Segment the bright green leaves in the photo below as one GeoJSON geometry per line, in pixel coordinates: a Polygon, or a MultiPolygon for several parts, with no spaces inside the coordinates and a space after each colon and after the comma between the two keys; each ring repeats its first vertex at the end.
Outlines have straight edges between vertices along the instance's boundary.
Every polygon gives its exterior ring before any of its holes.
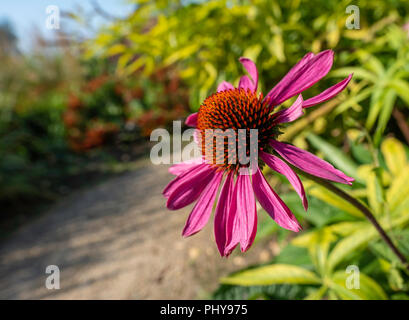
{"type": "Polygon", "coordinates": [[[346,258],[360,249],[367,245],[369,241],[377,237],[377,232],[371,225],[366,227],[360,228],[355,232],[339,241],[331,252],[328,258],[328,269],[333,270],[337,265],[346,260],[346,258]]]}
{"type": "MultiPolygon", "coordinates": [[[[405,282],[407,278],[403,265],[390,249],[381,239],[376,229],[367,220],[360,211],[341,198],[319,185],[304,181],[309,197],[310,208],[307,213],[303,212],[296,195],[288,194],[282,197],[297,216],[313,224],[314,228],[298,234],[269,265],[243,271],[222,279],[222,284],[236,286],[257,286],[290,285],[307,290],[304,299],[350,299],[354,300],[369,299],[379,300],[388,299],[389,294],[396,298],[401,297],[408,288],[405,282]],[[338,214],[344,214],[341,220],[329,219],[325,213],[327,209],[331,212],[335,208],[335,212],[329,214],[333,219],[338,214]],[[389,286],[389,291],[385,291],[383,286],[386,280],[389,286]],[[308,251],[309,259],[301,261],[308,251]],[[384,282],[378,283],[379,272],[384,282]],[[360,279],[354,283],[355,275],[360,279]],[[371,264],[367,264],[368,259],[372,259],[371,264]],[[347,216],[351,221],[345,221],[347,216]],[[377,270],[373,275],[373,270],[377,270]]],[[[359,182],[354,189],[347,191],[358,197],[375,215],[386,232],[390,233],[393,240],[405,255],[409,256],[408,233],[402,230],[409,222],[409,163],[404,146],[394,138],[385,139],[380,146],[381,154],[374,157],[380,159],[378,168],[371,164],[360,165],[336,148],[313,134],[307,136],[308,141],[328,159],[336,161],[338,167],[356,176],[359,182]]],[[[348,136],[353,141],[360,138],[359,132],[350,132],[348,136]]],[[[369,152],[361,142],[362,151],[369,152]]],[[[277,228],[272,228],[270,223],[270,230],[276,232],[277,228]]],[[[365,160],[370,161],[371,156],[365,160]]]]}
{"type": "Polygon", "coordinates": [[[359,275],[359,285],[355,289],[353,285],[353,280],[350,284],[348,277],[351,277],[351,281],[354,277],[346,272],[340,271],[335,273],[329,283],[329,287],[333,290],[338,297],[344,300],[384,300],[388,298],[381,286],[378,284],[371,278],[364,274],[360,272],[359,275]]]}
{"type": "Polygon", "coordinates": [[[405,150],[402,144],[396,139],[392,138],[388,138],[383,142],[381,146],[381,150],[387,166],[390,172],[395,176],[401,175],[403,169],[408,163],[405,150]]]}
{"type": "Polygon", "coordinates": [[[320,284],[320,279],[313,273],[303,268],[297,266],[281,264],[272,264],[274,265],[265,266],[249,270],[243,271],[225,278],[221,279],[221,282],[225,284],[246,285],[260,285],[283,284],[320,284]]]}

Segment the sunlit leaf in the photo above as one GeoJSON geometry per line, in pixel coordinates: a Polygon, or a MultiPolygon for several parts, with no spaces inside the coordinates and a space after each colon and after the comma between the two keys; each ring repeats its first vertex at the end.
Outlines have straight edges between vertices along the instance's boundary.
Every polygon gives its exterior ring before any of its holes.
{"type": "Polygon", "coordinates": [[[356,217],[362,217],[362,213],[355,207],[351,204],[342,198],[323,187],[318,185],[313,186],[315,187],[310,188],[308,192],[315,197],[335,207],[356,217]]]}
{"type": "Polygon", "coordinates": [[[352,288],[347,288],[348,278],[355,276],[344,271],[338,271],[333,275],[331,279],[332,285],[330,285],[330,288],[336,291],[339,296],[343,299],[350,300],[350,299],[357,300],[386,300],[387,296],[381,286],[374,280],[361,272],[359,274],[358,281],[359,288],[353,288],[353,281],[349,284],[352,288]]]}
{"type": "Polygon", "coordinates": [[[323,286],[318,289],[316,289],[305,297],[304,300],[319,300],[323,298],[326,293],[328,289],[326,286],[323,286]]]}
{"type": "Polygon", "coordinates": [[[223,284],[230,284],[246,286],[253,285],[289,284],[320,284],[320,279],[313,273],[303,268],[291,265],[279,264],[272,264],[274,265],[265,266],[240,272],[225,278],[220,279],[223,284]]]}
{"type": "Polygon", "coordinates": [[[340,262],[360,248],[366,245],[368,242],[377,237],[377,231],[372,226],[368,226],[339,241],[335,246],[329,255],[328,260],[328,265],[330,269],[334,269],[340,262]]]}
{"type": "Polygon", "coordinates": [[[393,175],[397,176],[401,174],[403,169],[407,164],[407,160],[405,150],[401,142],[394,138],[387,138],[382,142],[381,147],[382,154],[386,162],[388,168],[392,173],[393,175]]]}

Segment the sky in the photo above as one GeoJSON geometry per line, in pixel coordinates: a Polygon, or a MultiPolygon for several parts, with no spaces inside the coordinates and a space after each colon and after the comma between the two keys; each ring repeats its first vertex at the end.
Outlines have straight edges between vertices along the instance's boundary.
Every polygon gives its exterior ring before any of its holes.
{"type": "MultiPolygon", "coordinates": [[[[87,12],[92,11],[91,0],[4,0],[0,0],[0,21],[8,20],[11,24],[19,40],[18,47],[24,51],[28,51],[31,47],[33,36],[33,30],[37,30],[48,39],[52,39],[56,31],[47,29],[46,22],[49,15],[46,12],[46,8],[51,5],[57,6],[60,11],[70,11],[76,13],[80,12],[80,6],[87,12]]],[[[132,12],[134,6],[125,0],[100,0],[96,1],[103,10],[114,16],[122,17],[132,12]]],[[[60,19],[60,31],[70,31],[79,26],[75,23],[70,22],[66,19],[60,19]]],[[[96,17],[93,21],[93,25],[97,27],[110,21],[103,18],[96,17]]],[[[88,30],[83,30],[84,34],[88,30]]]]}

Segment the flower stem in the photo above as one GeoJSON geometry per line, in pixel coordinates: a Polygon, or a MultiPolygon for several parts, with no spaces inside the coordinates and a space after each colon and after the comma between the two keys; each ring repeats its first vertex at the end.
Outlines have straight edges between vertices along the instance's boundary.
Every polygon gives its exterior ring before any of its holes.
{"type": "Polygon", "coordinates": [[[384,230],[378,222],[375,217],[369,209],[363,204],[359,201],[342,190],[330,182],[314,176],[308,174],[297,169],[296,170],[298,173],[310,179],[326,188],[350,203],[352,205],[362,212],[364,215],[375,228],[377,230],[381,237],[399,259],[407,270],[409,271],[409,264],[407,259],[402,253],[394,244],[391,239],[384,230]]]}

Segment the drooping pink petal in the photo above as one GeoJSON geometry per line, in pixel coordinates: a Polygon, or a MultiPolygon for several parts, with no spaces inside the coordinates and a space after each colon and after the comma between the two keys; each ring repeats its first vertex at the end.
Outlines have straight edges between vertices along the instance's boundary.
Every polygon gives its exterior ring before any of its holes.
{"type": "Polygon", "coordinates": [[[218,92],[228,90],[234,89],[234,86],[230,83],[226,81],[221,82],[218,86],[217,91],[218,92]]]}
{"type": "Polygon", "coordinates": [[[253,189],[256,196],[258,200],[261,205],[277,224],[286,229],[291,230],[297,232],[302,228],[291,211],[281,199],[274,191],[268,183],[262,174],[259,169],[252,177],[253,189]]]}
{"type": "Polygon", "coordinates": [[[190,163],[185,163],[181,162],[183,163],[178,163],[171,166],[168,170],[171,174],[178,176],[185,172],[187,170],[197,165],[198,164],[190,163]]]}
{"type": "Polygon", "coordinates": [[[294,146],[274,140],[270,140],[270,145],[287,161],[296,167],[312,175],[325,179],[345,184],[351,185],[354,179],[345,175],[344,173],[339,170],[335,169],[332,165],[316,156],[304,150],[298,148],[294,146]]]}
{"type": "Polygon", "coordinates": [[[191,127],[197,127],[198,113],[197,111],[196,113],[194,113],[188,116],[185,122],[185,124],[191,127]]]}
{"type": "Polygon", "coordinates": [[[214,224],[215,239],[219,251],[222,256],[225,256],[226,241],[229,237],[231,240],[231,234],[227,235],[227,222],[229,215],[229,213],[235,210],[235,202],[232,203],[233,194],[234,190],[234,175],[231,171],[227,176],[223,184],[215,211],[214,224]]]}
{"type": "Polygon", "coordinates": [[[352,78],[353,74],[350,74],[349,76],[340,82],[329,88],[317,95],[304,101],[303,105],[304,109],[326,101],[332,98],[345,89],[348,84],[352,78]]]}
{"type": "Polygon", "coordinates": [[[171,181],[165,188],[162,193],[165,196],[163,197],[169,198],[169,196],[178,185],[181,181],[182,179],[186,179],[186,175],[191,174],[193,174],[202,168],[201,167],[200,165],[196,165],[191,167],[186,169],[186,170],[171,181]]]}
{"type": "Polygon", "coordinates": [[[240,224],[241,226],[240,216],[238,215],[237,190],[238,190],[237,185],[237,180],[236,183],[233,187],[233,190],[231,194],[231,202],[229,210],[226,213],[226,236],[225,245],[224,249],[223,256],[229,256],[231,253],[240,242],[240,224]]]}
{"type": "Polygon", "coordinates": [[[240,235],[240,243],[241,251],[244,252],[251,246],[254,240],[256,234],[257,228],[257,217],[256,204],[254,194],[249,175],[239,175],[237,179],[237,212],[236,214],[239,218],[240,223],[238,231],[240,235]]]}
{"type": "Polygon", "coordinates": [[[186,237],[190,236],[200,231],[207,223],[212,212],[213,206],[222,177],[223,176],[221,171],[215,173],[212,179],[208,184],[200,196],[196,204],[191,212],[183,230],[182,235],[186,237]]]}
{"type": "Polygon", "coordinates": [[[310,54],[305,55],[302,60],[298,62],[282,80],[266,95],[265,100],[269,101],[270,105],[274,106],[278,105],[297,94],[307,89],[324,77],[328,73],[332,66],[334,54],[332,50],[325,50],[316,55],[310,54]]]}
{"type": "Polygon", "coordinates": [[[239,60],[250,75],[252,82],[251,80],[252,87],[249,88],[254,92],[257,91],[258,83],[258,71],[256,66],[254,62],[251,60],[247,58],[243,57],[242,56],[239,60]]]}
{"type": "Polygon", "coordinates": [[[303,99],[301,94],[300,94],[294,103],[288,108],[279,111],[274,114],[276,118],[274,120],[275,123],[286,123],[291,122],[297,119],[301,116],[303,115],[303,99]]]}
{"type": "Polygon", "coordinates": [[[240,79],[238,88],[245,89],[247,90],[248,89],[253,91],[254,86],[252,82],[249,78],[248,76],[242,76],[240,79]]]}
{"type": "Polygon", "coordinates": [[[182,174],[183,173],[187,170],[195,166],[204,162],[203,158],[199,157],[197,158],[191,159],[183,162],[177,163],[171,166],[168,170],[171,174],[173,174],[177,176],[182,174]]]}
{"type": "Polygon", "coordinates": [[[264,152],[260,152],[260,157],[270,168],[286,177],[300,197],[302,201],[304,209],[307,211],[308,207],[308,203],[304,188],[302,183],[300,179],[295,172],[291,169],[289,165],[279,158],[273,155],[264,152]]]}
{"type": "Polygon", "coordinates": [[[177,182],[174,183],[170,189],[166,190],[166,192],[168,195],[167,208],[171,210],[177,210],[186,206],[190,204],[196,200],[200,195],[208,183],[214,175],[215,171],[212,167],[207,164],[201,164],[181,175],[176,178],[177,182]]]}

